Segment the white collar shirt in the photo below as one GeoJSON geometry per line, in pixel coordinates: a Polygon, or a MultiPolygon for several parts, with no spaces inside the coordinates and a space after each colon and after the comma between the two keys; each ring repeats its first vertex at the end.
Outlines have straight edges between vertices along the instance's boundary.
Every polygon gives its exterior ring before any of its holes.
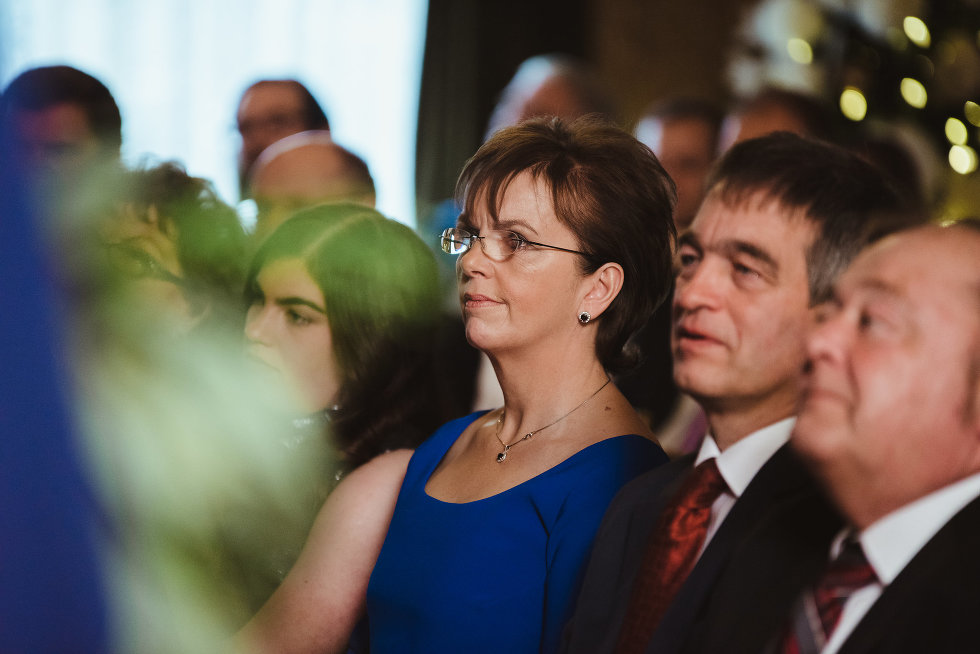
{"type": "Polygon", "coordinates": [[[782,445],[787,442],[795,422],[795,417],[791,417],[767,426],[741,439],[721,452],[710,433],[705,437],[695,460],[695,467],[707,459],[716,458],[716,464],[722,477],[728,486],[728,491],[721,494],[713,504],[705,541],[699,553],[699,557],[739,498],[762,467],[782,445]]]}
{"type": "MultiPolygon", "coordinates": [[[[933,492],[886,515],[863,530],[858,537],[867,558],[878,577],[877,581],[853,593],[845,603],[838,624],[820,654],[835,654],[881,594],[886,586],[891,583],[922,548],[952,517],[980,495],[980,472],[933,492]]],[[[849,530],[844,530],[832,543],[830,554],[831,559],[836,557],[849,530]]]]}

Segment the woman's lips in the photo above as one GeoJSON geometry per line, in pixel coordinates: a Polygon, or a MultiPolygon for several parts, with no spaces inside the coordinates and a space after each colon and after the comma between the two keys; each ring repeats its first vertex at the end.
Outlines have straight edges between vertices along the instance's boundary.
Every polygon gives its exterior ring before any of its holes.
{"type": "Polygon", "coordinates": [[[260,368],[273,371],[279,373],[279,368],[264,357],[262,356],[261,352],[253,348],[246,348],[246,358],[254,364],[258,364],[260,368]]]}
{"type": "Polygon", "coordinates": [[[501,303],[487,296],[480,294],[473,294],[467,293],[463,295],[464,306],[468,309],[495,306],[501,303]]]}

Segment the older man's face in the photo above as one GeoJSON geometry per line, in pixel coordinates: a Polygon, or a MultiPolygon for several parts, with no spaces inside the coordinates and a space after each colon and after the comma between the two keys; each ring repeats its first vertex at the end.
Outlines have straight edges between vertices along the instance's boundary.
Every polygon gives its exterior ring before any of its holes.
{"type": "Polygon", "coordinates": [[[839,280],[835,294],[807,341],[809,368],[804,381],[804,400],[792,441],[836,492],[868,494],[868,517],[875,518],[980,469],[980,426],[978,386],[980,356],[980,235],[963,229],[951,230],[929,227],[891,237],[862,254],[839,280]]]}

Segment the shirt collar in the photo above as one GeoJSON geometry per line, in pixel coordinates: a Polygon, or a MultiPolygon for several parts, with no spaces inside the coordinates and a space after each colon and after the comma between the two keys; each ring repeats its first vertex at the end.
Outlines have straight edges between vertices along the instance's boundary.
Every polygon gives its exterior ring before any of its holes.
{"type": "MultiPolygon", "coordinates": [[[[903,506],[876,521],[860,533],[859,539],[870,563],[883,584],[891,583],[926,543],[958,512],[980,495],[980,472],[929,494],[903,506]]],[[[844,537],[839,535],[833,545],[832,554],[836,554],[844,537]]]]}
{"type": "Polygon", "coordinates": [[[726,482],[732,495],[739,498],[759,470],[779,448],[788,441],[796,418],[791,417],[772,424],[748,435],[721,452],[710,434],[705,437],[697,456],[695,465],[711,458],[716,458],[719,471],[726,482]]]}

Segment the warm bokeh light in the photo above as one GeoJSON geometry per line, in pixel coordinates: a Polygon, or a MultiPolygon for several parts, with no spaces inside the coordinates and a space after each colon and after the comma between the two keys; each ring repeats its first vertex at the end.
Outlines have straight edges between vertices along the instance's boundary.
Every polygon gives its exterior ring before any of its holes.
{"type": "Polygon", "coordinates": [[[954,171],[963,175],[971,173],[977,169],[978,159],[976,151],[967,146],[955,145],[950,148],[948,157],[950,165],[954,171]]]}
{"type": "Polygon", "coordinates": [[[906,16],[903,22],[903,28],[906,35],[915,44],[923,48],[929,47],[931,40],[930,34],[928,28],[922,20],[916,17],[910,16],[906,16]]]}
{"type": "Polygon", "coordinates": [[[968,137],[968,132],[964,123],[956,118],[951,117],[946,121],[945,128],[945,134],[950,143],[957,145],[965,145],[968,137]]]}
{"type": "Polygon", "coordinates": [[[853,87],[848,87],[841,93],[840,100],[840,108],[845,117],[853,121],[862,121],[867,112],[867,102],[861,91],[853,87]]]}
{"type": "Polygon", "coordinates": [[[813,52],[811,46],[806,40],[799,38],[790,38],[787,43],[787,50],[791,58],[798,63],[803,64],[811,64],[813,59],[813,52]]]}
{"type": "Polygon", "coordinates": [[[972,101],[966,101],[964,107],[964,114],[968,121],[975,126],[980,126],[980,105],[972,101]]]}
{"type": "Polygon", "coordinates": [[[903,78],[900,87],[901,94],[904,100],[910,105],[920,109],[926,106],[927,102],[927,93],[925,88],[921,82],[912,78],[903,78]]]}

